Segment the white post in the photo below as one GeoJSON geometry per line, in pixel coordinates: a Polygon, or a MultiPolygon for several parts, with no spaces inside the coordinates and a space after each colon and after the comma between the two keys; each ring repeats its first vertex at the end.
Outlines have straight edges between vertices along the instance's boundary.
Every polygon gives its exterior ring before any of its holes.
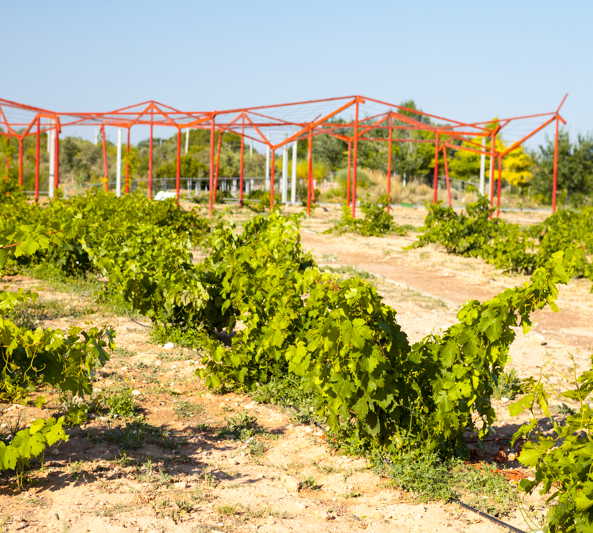
{"type": "Polygon", "coordinates": [[[282,184],[281,188],[282,198],[282,203],[287,205],[288,197],[288,152],[287,145],[284,145],[282,155],[282,184]]]}
{"type": "Polygon", "coordinates": [[[295,206],[297,202],[296,198],[297,188],[297,149],[298,141],[294,141],[292,148],[292,165],[291,188],[291,203],[295,206]]]}
{"type": "Polygon", "coordinates": [[[486,138],[482,136],[482,153],[480,157],[480,169],[479,190],[480,194],[484,196],[485,190],[485,162],[486,138]]]}
{"type": "Polygon", "coordinates": [[[54,145],[55,134],[55,130],[53,128],[48,131],[48,142],[49,164],[48,190],[49,199],[54,197],[54,187],[55,165],[55,150],[53,149],[54,145]]]}
{"type": "Polygon", "coordinates": [[[188,128],[186,131],[185,144],[185,148],[184,146],[185,151],[185,155],[189,154],[188,153],[189,145],[190,129],[188,128]]]}
{"type": "Polygon", "coordinates": [[[122,151],[122,129],[118,127],[117,132],[117,146],[116,169],[116,196],[119,197],[121,196],[121,189],[122,151]]]}
{"type": "Polygon", "coordinates": [[[265,182],[264,187],[266,191],[270,189],[270,150],[269,146],[266,146],[265,172],[265,176],[264,180],[265,182]]]}

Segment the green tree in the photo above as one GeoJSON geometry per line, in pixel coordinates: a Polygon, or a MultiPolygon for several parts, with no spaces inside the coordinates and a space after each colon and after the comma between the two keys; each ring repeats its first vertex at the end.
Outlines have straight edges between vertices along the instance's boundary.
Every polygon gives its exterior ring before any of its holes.
{"type": "MultiPolygon", "coordinates": [[[[559,141],[558,174],[558,189],[560,199],[569,204],[580,205],[588,202],[593,191],[593,137],[589,135],[578,135],[576,142],[572,143],[567,132],[560,130],[559,141]]],[[[539,147],[538,151],[534,156],[536,164],[531,191],[550,202],[552,191],[553,175],[554,139],[547,139],[546,144],[539,147]]]]}

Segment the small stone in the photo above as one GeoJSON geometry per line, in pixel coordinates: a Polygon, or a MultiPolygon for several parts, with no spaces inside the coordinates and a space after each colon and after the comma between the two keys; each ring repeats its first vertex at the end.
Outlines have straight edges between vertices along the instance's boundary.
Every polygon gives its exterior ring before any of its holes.
{"type": "Polygon", "coordinates": [[[138,396],[142,393],[139,390],[135,389],[136,390],[133,390],[131,394],[134,396],[138,396]]]}
{"type": "Polygon", "coordinates": [[[175,344],[171,342],[168,342],[163,345],[163,347],[164,349],[169,350],[174,348],[175,346],[175,344]]]}

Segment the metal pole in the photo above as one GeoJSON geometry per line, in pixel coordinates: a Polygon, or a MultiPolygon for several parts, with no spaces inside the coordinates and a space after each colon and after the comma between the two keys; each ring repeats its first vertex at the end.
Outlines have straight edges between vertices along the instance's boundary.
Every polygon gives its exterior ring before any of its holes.
{"type": "Polygon", "coordinates": [[[117,141],[116,164],[116,196],[119,197],[121,196],[121,180],[122,174],[121,170],[122,162],[122,129],[118,127],[117,132],[117,141]]]}
{"type": "Polygon", "coordinates": [[[265,171],[265,179],[264,188],[265,190],[269,190],[270,186],[270,150],[269,146],[266,146],[265,171]]]}
{"type": "Polygon", "coordinates": [[[489,186],[489,191],[490,205],[493,206],[494,200],[494,165],[496,136],[494,133],[491,137],[490,158],[489,186]]]}
{"type": "Polygon", "coordinates": [[[387,204],[387,209],[390,209],[391,200],[392,170],[392,139],[391,114],[388,120],[389,131],[388,134],[388,150],[387,173],[387,195],[388,199],[387,204]]]}
{"type": "Polygon", "coordinates": [[[438,203],[438,182],[439,160],[438,156],[439,152],[439,136],[437,133],[435,140],[434,166],[433,183],[433,203],[438,203]]]}
{"type": "Polygon", "coordinates": [[[243,208],[244,196],[244,153],[245,149],[244,126],[243,122],[240,143],[241,141],[240,148],[240,156],[239,167],[240,165],[239,174],[239,205],[243,208]]]}
{"type": "Polygon", "coordinates": [[[273,149],[271,150],[270,165],[270,194],[269,198],[270,202],[270,210],[274,209],[275,195],[275,150],[273,149]]]}
{"type": "Polygon", "coordinates": [[[312,148],[312,131],[313,130],[309,129],[308,136],[308,140],[307,163],[308,167],[307,182],[307,215],[311,214],[312,193],[313,181],[313,171],[312,148]]]}
{"type": "Polygon", "coordinates": [[[447,155],[446,146],[442,146],[443,156],[443,160],[445,172],[446,186],[447,190],[448,204],[450,208],[452,205],[452,198],[451,185],[448,168],[448,162],[447,155]]]}
{"type": "Polygon", "coordinates": [[[53,199],[54,195],[54,186],[55,164],[55,156],[54,143],[55,129],[48,130],[48,142],[49,164],[48,189],[48,197],[53,199]]]}
{"type": "Polygon", "coordinates": [[[103,167],[104,190],[107,191],[109,190],[108,177],[108,170],[107,153],[106,140],[105,127],[101,125],[101,137],[102,145],[103,167]]]}
{"type": "Polygon", "coordinates": [[[22,188],[24,185],[24,168],[23,145],[23,137],[17,137],[18,143],[18,185],[22,188]]]}
{"type": "Polygon", "coordinates": [[[216,203],[217,199],[218,184],[219,180],[220,161],[222,146],[222,141],[224,133],[224,130],[221,130],[219,134],[217,146],[216,163],[215,167],[214,186],[214,190],[213,194],[214,198],[214,203],[216,203]]]}
{"type": "Polygon", "coordinates": [[[59,137],[60,133],[59,125],[60,124],[56,123],[56,128],[54,142],[55,140],[55,144],[54,151],[55,149],[54,166],[54,192],[57,193],[59,188],[60,166],[60,141],[59,137]]]}
{"type": "Polygon", "coordinates": [[[352,164],[353,164],[352,183],[352,215],[355,219],[356,215],[357,189],[357,168],[358,146],[359,113],[359,101],[357,98],[355,105],[355,117],[354,126],[352,164]]]}
{"type": "Polygon", "coordinates": [[[485,162],[486,154],[485,156],[486,144],[486,137],[482,137],[482,152],[480,156],[480,167],[479,188],[479,192],[482,197],[485,193],[485,162]]]}
{"type": "Polygon", "coordinates": [[[497,218],[500,214],[501,200],[501,192],[502,170],[502,156],[498,154],[498,174],[497,197],[497,218]]]}
{"type": "Polygon", "coordinates": [[[297,200],[297,149],[298,141],[295,141],[292,146],[292,165],[291,188],[291,203],[296,206],[297,200]]]}
{"type": "Polygon", "coordinates": [[[189,144],[190,133],[190,129],[188,128],[186,131],[185,141],[184,154],[185,155],[187,155],[188,154],[189,144]]]}
{"type": "Polygon", "coordinates": [[[214,169],[215,161],[215,114],[212,117],[210,132],[210,151],[209,156],[210,160],[209,183],[209,214],[212,214],[214,205],[213,197],[214,175],[215,167],[214,169]]]}
{"type": "Polygon", "coordinates": [[[37,119],[36,146],[35,144],[35,182],[34,186],[35,190],[34,195],[35,202],[38,202],[39,198],[39,192],[40,170],[40,134],[41,136],[40,127],[40,116],[37,119]]]}
{"type": "Polygon", "coordinates": [[[125,169],[125,186],[124,190],[126,194],[130,192],[130,177],[129,173],[130,167],[130,135],[131,127],[128,127],[127,134],[127,155],[125,169]]]}
{"type": "Polygon", "coordinates": [[[149,150],[148,173],[148,184],[147,195],[149,199],[153,199],[153,127],[152,116],[149,131],[149,150]]]}
{"type": "Polygon", "coordinates": [[[181,163],[181,129],[178,128],[177,133],[177,139],[176,162],[176,202],[179,206],[180,196],[180,185],[181,163]]]}
{"type": "Polygon", "coordinates": [[[552,212],[555,212],[557,207],[557,195],[558,173],[559,142],[559,119],[556,117],[555,126],[554,151],[553,162],[553,177],[552,200],[552,212]]]}
{"type": "Polygon", "coordinates": [[[347,170],[346,191],[347,201],[347,205],[350,206],[351,200],[351,152],[352,144],[350,140],[348,143],[347,170]]]}
{"type": "Polygon", "coordinates": [[[282,155],[282,183],[281,190],[282,202],[285,206],[288,201],[288,152],[287,145],[284,145],[282,155]]]}

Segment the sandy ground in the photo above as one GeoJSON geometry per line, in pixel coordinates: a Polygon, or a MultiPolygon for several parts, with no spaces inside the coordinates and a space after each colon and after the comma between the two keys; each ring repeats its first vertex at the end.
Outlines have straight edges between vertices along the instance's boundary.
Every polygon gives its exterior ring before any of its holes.
{"type": "MultiPolygon", "coordinates": [[[[150,341],[147,320],[118,316],[92,302],[87,296],[53,290],[44,282],[18,277],[0,283],[9,289],[30,288],[39,291],[43,299],[55,299],[83,310],[74,317],[63,317],[44,323],[53,327],[111,324],[116,329],[118,349],[97,377],[96,389],[106,391],[126,387],[133,389],[145,419],[139,441],[122,431],[123,421],[103,416],[93,419],[47,455],[43,469],[32,471],[22,491],[4,478],[0,479],[0,531],[58,532],[235,532],[321,532],[486,532],[506,530],[454,503],[418,503],[411,495],[394,488],[389,481],[370,470],[365,460],[337,453],[328,446],[320,428],[295,423],[289,411],[255,402],[249,397],[235,394],[215,395],[207,391],[193,373],[200,361],[197,353],[177,347],[167,348],[150,341]],[[245,442],[219,435],[229,417],[246,412],[255,417],[265,432],[245,442]]],[[[412,340],[450,325],[460,304],[472,298],[486,299],[526,278],[505,275],[480,261],[450,256],[435,247],[404,251],[414,237],[365,238],[351,235],[337,237],[322,233],[335,213],[322,211],[303,224],[303,242],[321,264],[337,268],[351,267],[370,274],[387,303],[397,308],[399,321],[412,340]]],[[[586,367],[593,343],[593,299],[588,282],[574,281],[560,291],[559,314],[546,310],[537,314],[532,332],[519,336],[512,349],[512,365],[522,377],[544,372],[548,383],[562,388],[571,374],[571,354],[579,367],[586,367]]],[[[21,412],[23,421],[36,414],[33,408],[0,404],[2,423],[9,424],[21,412]]],[[[518,423],[506,414],[507,404],[497,402],[498,429],[508,434],[518,423]]],[[[422,212],[403,208],[394,214],[400,223],[421,224],[422,212]]],[[[528,529],[519,510],[503,520],[522,529],[528,529]]]]}

